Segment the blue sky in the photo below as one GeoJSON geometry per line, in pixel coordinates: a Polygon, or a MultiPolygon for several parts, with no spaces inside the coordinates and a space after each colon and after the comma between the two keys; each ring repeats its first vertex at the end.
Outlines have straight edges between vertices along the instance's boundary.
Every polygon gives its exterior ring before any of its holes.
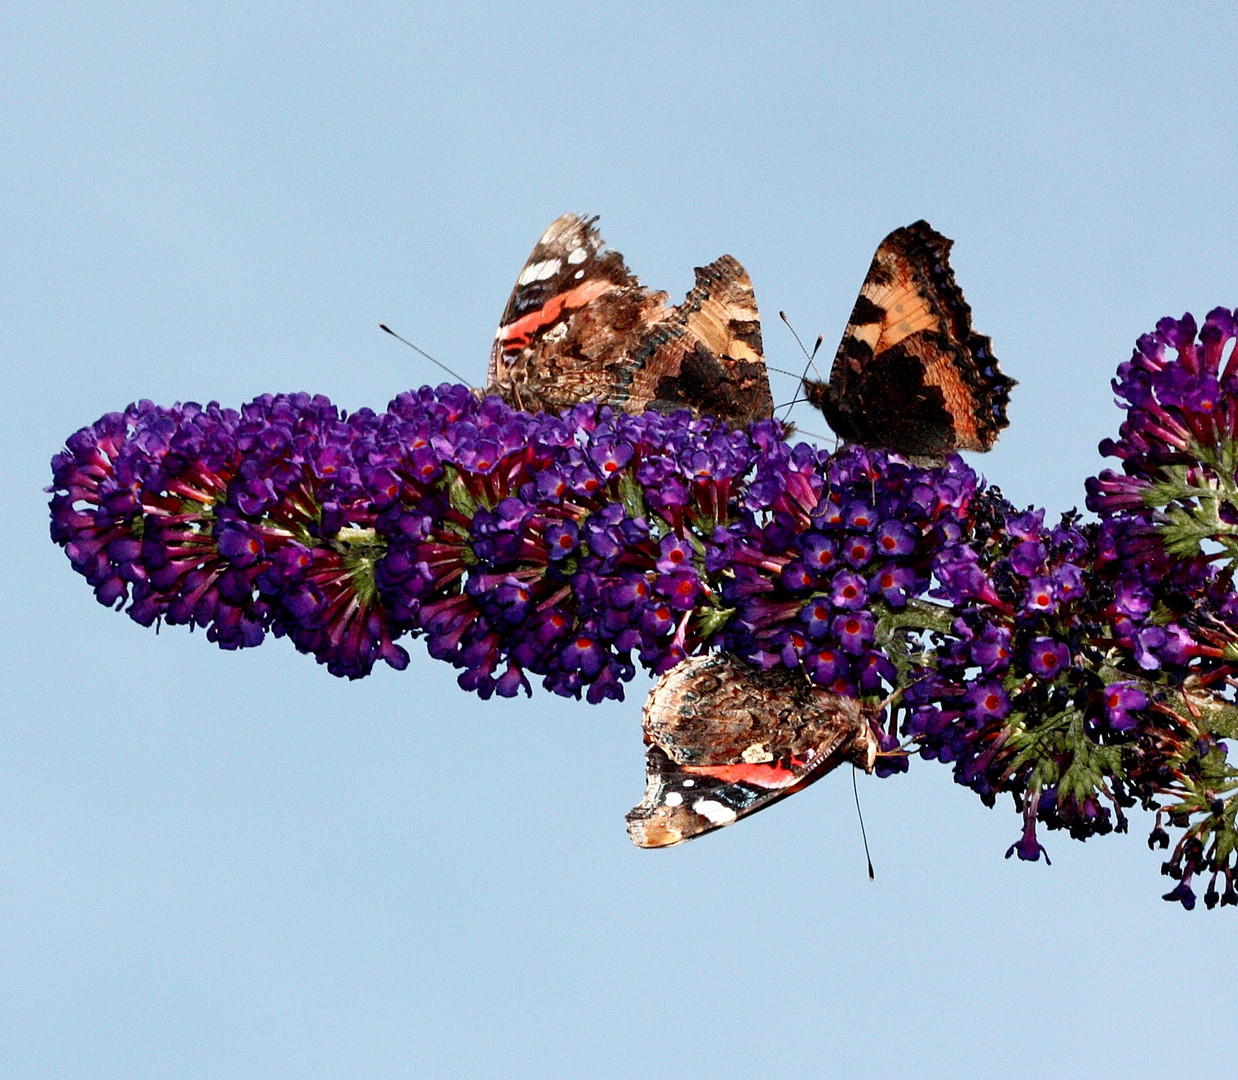
{"type": "MultiPolygon", "coordinates": [[[[604,234],[648,285],[682,296],[697,266],[729,251],[754,277],[771,365],[800,363],[777,310],[832,352],[877,241],[920,216],[956,241],[953,265],[1015,388],[1009,431],[977,465],[1015,501],[1061,511],[1080,504],[1099,440],[1118,426],[1108,379],[1158,317],[1238,304],[1238,90],[1231,57],[1238,13],[1232,4],[1164,5],[752,5],[716,4],[36,5],[4,13],[1,323],[6,361],[2,653],[6,704],[0,746],[0,1074],[25,1077],[642,1076],[1115,1076],[1226,1072],[1238,1031],[1220,981],[1236,960],[1232,910],[1188,914],[1166,904],[1144,814],[1126,835],[1079,843],[1048,833],[1052,867],[1002,859],[1020,824],[1007,802],[989,811],[929,761],[899,779],[859,781],[878,878],[867,881],[849,782],[840,774],[740,825],[669,852],[637,852],[622,824],[644,789],[639,680],[624,704],[476,700],[415,642],[410,668],[344,684],[280,641],[237,655],[182,630],[148,631],[101,607],[46,536],[48,460],[73,430],[135,399],[242,402],[264,391],[319,391],[346,408],[373,407],[440,374],[376,329],[384,320],[477,382],[508,291],[543,226],[566,210],[600,214],[604,234]]],[[[790,398],[794,380],[775,376],[775,397],[790,398]]]]}

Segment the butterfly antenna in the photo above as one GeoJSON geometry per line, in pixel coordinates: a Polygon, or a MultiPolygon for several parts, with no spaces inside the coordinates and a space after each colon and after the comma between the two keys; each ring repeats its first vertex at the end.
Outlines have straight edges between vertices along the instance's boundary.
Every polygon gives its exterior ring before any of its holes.
{"type": "Polygon", "coordinates": [[[870,854],[858,792],[858,785],[856,777],[857,770],[853,768],[852,772],[853,786],[853,792],[859,820],[866,858],[869,880],[875,880],[875,873],[870,854]]]}
{"type": "MultiPolygon", "coordinates": [[[[802,387],[811,367],[820,376],[821,374],[815,363],[815,357],[823,341],[823,335],[819,334],[811,353],[807,350],[800,336],[790,322],[785,312],[780,310],[778,315],[791,332],[807,361],[804,370],[797,378],[797,386],[802,387]]],[[[784,421],[789,414],[791,408],[804,398],[798,397],[786,406],[787,412],[783,417],[784,421]]]]}
{"type": "MultiPolygon", "coordinates": [[[[852,773],[854,798],[857,811],[866,858],[869,880],[875,880],[875,873],[871,858],[858,791],[857,770],[853,768],[852,773]]],[[[875,714],[879,714],[900,701],[904,693],[904,687],[898,687],[876,707],[875,714]]]]}
{"type": "Polygon", "coordinates": [[[815,358],[824,340],[823,334],[818,335],[812,351],[808,351],[784,311],[779,311],[780,318],[788,327],[808,362],[803,375],[807,376],[808,366],[817,371],[818,375],[822,374],[815,364],[815,358]]]}
{"type": "Polygon", "coordinates": [[[384,323],[379,323],[380,329],[392,336],[440,368],[463,384],[468,386],[468,380],[463,377],[416,345],[406,339],[394,331],[384,323]]]}
{"type": "Polygon", "coordinates": [[[785,375],[794,379],[799,379],[800,375],[793,371],[789,371],[785,369],[778,368],[767,363],[766,370],[785,375]]]}

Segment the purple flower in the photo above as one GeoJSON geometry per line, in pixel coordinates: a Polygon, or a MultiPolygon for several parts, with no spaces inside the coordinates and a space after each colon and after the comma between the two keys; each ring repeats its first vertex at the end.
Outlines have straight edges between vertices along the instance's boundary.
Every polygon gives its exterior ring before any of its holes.
{"type": "Polygon", "coordinates": [[[872,559],[875,549],[874,541],[869,536],[853,536],[845,538],[841,546],[843,557],[847,564],[857,569],[866,566],[872,559]]]}
{"type": "Polygon", "coordinates": [[[856,610],[862,607],[867,597],[867,584],[861,576],[850,571],[842,571],[834,575],[831,584],[830,599],[835,608],[849,610],[856,610]]]}
{"type": "Polygon", "coordinates": [[[1006,628],[988,624],[971,643],[971,659],[986,675],[1001,674],[1007,670],[1011,661],[1011,632],[1006,628]]]}
{"type": "Polygon", "coordinates": [[[1029,540],[1024,540],[1016,545],[1011,553],[1010,560],[1011,565],[1020,576],[1030,578],[1041,570],[1046,558],[1045,546],[1041,543],[1029,540]]]}
{"type": "Polygon", "coordinates": [[[1050,578],[1042,576],[1034,576],[1029,579],[1024,600],[1024,610],[1030,614],[1045,615],[1053,615],[1057,610],[1057,599],[1053,583],[1050,578]]]}
{"type": "Polygon", "coordinates": [[[1000,602],[979,562],[978,553],[967,547],[954,546],[936,557],[933,568],[934,575],[940,583],[940,589],[934,590],[933,595],[939,595],[957,605],[962,605],[972,600],[982,599],[991,603],[1000,602]]]}
{"type": "Polygon", "coordinates": [[[604,650],[598,637],[586,632],[581,632],[570,639],[560,652],[559,661],[565,671],[577,671],[586,676],[596,676],[601,670],[605,662],[604,650]]]}
{"type": "Polygon", "coordinates": [[[880,596],[882,600],[892,608],[904,608],[910,594],[924,591],[918,582],[916,572],[909,567],[887,566],[880,570],[870,579],[869,586],[870,593],[874,596],[880,596]]]}
{"type": "Polygon", "coordinates": [[[792,592],[799,592],[806,591],[812,588],[814,584],[814,577],[805,564],[798,560],[792,560],[783,567],[781,573],[781,582],[784,588],[792,592]]]}
{"type": "Polygon", "coordinates": [[[897,519],[886,519],[878,528],[876,535],[876,549],[882,556],[889,557],[905,556],[911,554],[915,548],[916,537],[907,525],[897,519]]]}
{"type": "Polygon", "coordinates": [[[1038,677],[1044,680],[1053,680],[1061,670],[1070,665],[1070,650],[1066,645],[1044,637],[1037,637],[1030,642],[1028,648],[1028,667],[1038,677]]]}
{"type": "Polygon", "coordinates": [[[803,563],[809,570],[818,574],[828,572],[833,568],[837,555],[837,548],[833,541],[819,533],[812,532],[805,534],[802,543],[802,557],[803,563]]]}
{"type": "Polygon", "coordinates": [[[684,611],[690,611],[695,607],[702,594],[701,583],[694,572],[686,571],[661,576],[655,581],[654,589],[657,594],[663,597],[674,608],[684,611]]]}
{"type": "Polygon", "coordinates": [[[1105,689],[1104,702],[1106,719],[1110,729],[1116,732],[1126,732],[1134,728],[1138,722],[1138,716],[1132,715],[1147,707],[1148,702],[1146,694],[1132,683],[1114,682],[1105,689]]]}
{"type": "Polygon", "coordinates": [[[1010,858],[1011,855],[1017,853],[1020,860],[1025,861],[1037,861],[1043,855],[1047,864],[1051,865],[1047,852],[1036,838],[1036,823],[1033,817],[1028,823],[1020,840],[1007,849],[1006,858],[1010,858]]]}
{"type": "Polygon", "coordinates": [[[660,573],[669,574],[691,567],[692,552],[690,546],[682,539],[673,535],[667,535],[660,540],[659,550],[660,554],[656,565],[660,573]]]}
{"type": "Polygon", "coordinates": [[[850,667],[844,654],[833,648],[827,647],[806,653],[803,657],[803,663],[813,681],[823,686],[832,686],[839,679],[846,679],[850,667]]]}
{"type": "Polygon", "coordinates": [[[1003,720],[1009,714],[1010,708],[1009,698],[1001,683],[991,680],[987,680],[972,685],[966,692],[963,699],[967,706],[968,715],[977,721],[982,723],[992,720],[1003,720]]]}
{"type": "Polygon", "coordinates": [[[810,601],[801,609],[800,617],[805,625],[808,637],[815,640],[824,637],[829,630],[833,615],[833,610],[829,602],[824,599],[819,598],[810,601]]]}
{"type": "Polygon", "coordinates": [[[1194,909],[1196,901],[1195,893],[1191,887],[1189,878],[1185,878],[1172,890],[1163,896],[1164,900],[1180,903],[1184,909],[1189,911],[1194,909]]]}
{"type": "Polygon", "coordinates": [[[566,558],[576,552],[578,544],[579,530],[573,521],[555,521],[548,525],[545,532],[545,536],[550,560],[557,561],[566,558]]]}
{"type": "Polygon", "coordinates": [[[873,638],[875,626],[873,616],[868,611],[856,611],[836,616],[832,625],[832,630],[837,637],[844,651],[854,656],[862,655],[873,638]]]}

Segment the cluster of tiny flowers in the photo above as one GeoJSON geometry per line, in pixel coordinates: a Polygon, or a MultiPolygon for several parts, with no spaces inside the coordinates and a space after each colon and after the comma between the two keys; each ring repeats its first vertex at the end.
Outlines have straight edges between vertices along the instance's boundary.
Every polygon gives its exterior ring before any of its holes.
{"type": "Polygon", "coordinates": [[[393,474],[393,500],[379,515],[376,532],[388,548],[375,569],[378,586],[398,625],[425,633],[430,654],[461,668],[460,685],[485,697],[528,691],[531,673],[554,693],[596,701],[621,697],[638,664],[660,673],[699,648],[726,618],[718,578],[729,565],[735,532],[730,516],[735,494],[756,458],[780,443],[780,426],[771,419],[742,432],[688,414],[635,416],[586,404],[559,415],[518,413],[494,397],[466,406],[449,429],[434,431],[426,416],[437,395],[425,390],[395,399],[387,415],[409,454],[407,467],[393,474]]]}
{"type": "MultiPolygon", "coordinates": [[[[1117,439],[1102,442],[1101,453],[1121,460],[1122,472],[1107,470],[1087,481],[1088,507],[1100,516],[1097,568],[1112,596],[1113,633],[1132,650],[1146,675],[1169,688],[1158,693],[1157,708],[1145,711],[1134,734],[1138,750],[1125,758],[1130,787],[1146,805],[1161,807],[1171,823],[1186,829],[1162,870],[1180,882],[1167,898],[1194,906],[1193,878],[1208,873],[1206,904],[1238,904],[1234,789],[1238,780],[1219,735],[1236,735],[1232,687],[1238,652],[1238,601],[1232,585],[1238,544],[1238,361],[1233,343],[1238,336],[1238,319],[1233,311],[1217,307],[1199,326],[1191,315],[1160,320],[1154,333],[1142,336],[1112,385],[1126,415],[1117,439]]],[[[1150,843],[1169,846],[1160,815],[1150,843]]]]}
{"type": "Polygon", "coordinates": [[[260,644],[268,632],[289,637],[299,650],[314,654],[333,674],[354,677],[366,674],[379,657],[398,669],[407,665],[408,654],[395,644],[388,614],[374,592],[372,566],[380,551],[373,540],[375,460],[381,460],[380,419],[368,410],[345,417],[324,398],[299,395],[260,397],[239,411],[190,403],[163,409],[145,400],[77,432],[53,461],[52,536],[105,605],[121,606],[141,625],[163,622],[205,627],[208,638],[227,650],[260,644]]]}
{"type": "MultiPolygon", "coordinates": [[[[999,792],[1013,793],[1025,817],[1024,835],[1006,854],[1034,861],[1045,853],[1035,834],[1038,822],[1081,839],[1128,826],[1122,810],[1134,804],[1122,764],[1154,699],[1143,655],[1128,631],[1115,632],[1120,601],[1097,573],[1097,526],[1082,526],[1072,512],[1053,527],[1045,527],[1042,510],[1018,512],[992,490],[983,494],[975,539],[961,564],[938,567],[939,597],[950,600],[955,612],[952,638],[936,638],[937,667],[928,678],[909,688],[906,697],[912,712],[904,730],[919,742],[922,754],[953,763],[956,780],[974,790],[990,806],[999,792]]],[[[1179,675],[1184,671],[1184,657],[1167,653],[1156,664],[1179,675]]],[[[1136,634],[1146,626],[1144,611],[1130,621],[1136,634]]]]}
{"type": "Polygon", "coordinates": [[[1238,508],[1235,497],[1235,439],[1238,434],[1238,365],[1232,343],[1238,335],[1238,320],[1230,310],[1218,308],[1209,313],[1201,329],[1191,315],[1159,321],[1156,332],[1140,337],[1129,361],[1121,365],[1112,386],[1126,415],[1117,440],[1105,439],[1100,446],[1101,454],[1122,460],[1122,473],[1107,469],[1087,481],[1088,505],[1103,520],[1102,549],[1115,575],[1156,597],[1195,596],[1214,587],[1217,570],[1231,571],[1238,548],[1238,508]]]}
{"type": "Polygon", "coordinates": [[[1024,816],[1023,836],[1006,854],[1038,860],[1037,824],[1082,838],[1127,828],[1123,810],[1138,803],[1159,810],[1152,842],[1168,845],[1163,822],[1186,831],[1164,868],[1180,882],[1167,898],[1194,905],[1193,879],[1208,870],[1207,905],[1237,903],[1234,774],[1222,737],[1238,735],[1232,678],[1238,657],[1238,606],[1231,575],[1238,544],[1238,376],[1225,346],[1238,334],[1234,313],[1217,309],[1197,334],[1193,319],[1164,320],[1121,369],[1114,388],[1129,410],[1118,440],[1101,446],[1124,465],[1088,482],[1089,505],[1101,521],[1084,525],[1074,512],[1046,527],[1043,510],[1017,510],[954,455],[932,469],[853,445],[834,453],[787,443],[774,419],[739,430],[688,413],[631,415],[587,403],[558,415],[525,413],[456,385],[399,395],[384,412],[344,413],[319,396],[265,396],[238,410],[139,403],[76,433],[53,461],[52,535],[104,604],[124,608],[136,622],[198,625],[222,648],[252,647],[274,633],[344,677],[364,677],[378,661],[405,668],[404,635],[424,636],[430,654],[457,667],[459,685],[485,698],[531,692],[531,677],[557,695],[618,699],[638,667],[662,673],[690,654],[717,647],[760,666],[797,668],[829,691],[893,705],[880,731],[879,774],[905,771],[909,750],[943,762],[988,804],[1009,793],[1024,816]]]}

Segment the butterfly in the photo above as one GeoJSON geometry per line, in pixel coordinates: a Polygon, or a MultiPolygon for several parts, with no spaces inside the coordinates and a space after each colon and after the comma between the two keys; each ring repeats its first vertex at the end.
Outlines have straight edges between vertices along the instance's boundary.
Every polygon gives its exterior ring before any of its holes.
{"type": "Polygon", "coordinates": [[[802,671],[779,667],[763,670],[725,653],[688,657],[662,676],[652,689],[644,709],[647,787],[643,801],[626,816],[631,839],[642,848],[670,846],[732,823],[808,786],[847,761],[871,772],[879,748],[870,722],[876,714],[855,698],[835,694],[811,684],[802,671]]]}
{"type": "Polygon", "coordinates": [[[1000,370],[989,338],[972,330],[971,313],[947,259],[952,243],[922,220],[890,233],[878,247],[836,354],[828,383],[804,379],[805,395],[842,439],[873,447],[883,447],[916,459],[939,459],[955,449],[987,451],[1008,423],[1006,410],[1013,381],[1000,370]]]}
{"type": "Polygon", "coordinates": [[[750,277],[736,260],[727,255],[695,271],[696,283],[679,306],[668,307],[666,294],[645,289],[617,252],[607,249],[592,219],[567,213],[553,222],[541,237],[520,274],[503,313],[490,356],[486,389],[519,408],[552,412],[591,399],[629,412],[690,410],[698,416],[710,416],[737,426],[773,415],[773,404],[763,354],[759,316],[750,277]]]}

